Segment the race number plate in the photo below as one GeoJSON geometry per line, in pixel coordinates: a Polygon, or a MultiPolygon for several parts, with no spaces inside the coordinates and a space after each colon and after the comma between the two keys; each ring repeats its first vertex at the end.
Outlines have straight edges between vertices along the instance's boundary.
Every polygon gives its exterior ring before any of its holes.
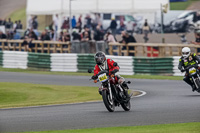
{"type": "Polygon", "coordinates": [[[189,74],[192,74],[196,73],[196,69],[193,67],[189,69],[189,74]]]}
{"type": "Polygon", "coordinates": [[[106,73],[99,75],[98,78],[100,82],[103,82],[107,80],[107,78],[106,73]]]}

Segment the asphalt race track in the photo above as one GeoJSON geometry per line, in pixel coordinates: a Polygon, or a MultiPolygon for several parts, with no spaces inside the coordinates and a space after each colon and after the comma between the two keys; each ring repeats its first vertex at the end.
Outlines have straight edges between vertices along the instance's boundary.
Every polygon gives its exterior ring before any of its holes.
{"type": "MultiPolygon", "coordinates": [[[[141,90],[146,92],[147,94],[141,97],[136,97],[131,100],[132,109],[128,112],[124,112],[121,107],[116,108],[116,111],[113,113],[108,112],[104,106],[103,102],[85,103],[49,106],[21,108],[13,109],[0,109],[0,132],[13,132],[32,131],[55,130],[74,129],[91,128],[100,127],[123,126],[148,125],[157,124],[173,123],[196,122],[200,122],[200,94],[191,91],[191,88],[182,81],[158,80],[150,80],[132,79],[128,79],[134,83],[130,87],[135,90],[141,90]]],[[[98,84],[93,84],[87,76],[66,76],[48,75],[30,74],[22,73],[0,72],[0,82],[21,82],[43,84],[69,85],[86,86],[98,86],[98,84]]]]}

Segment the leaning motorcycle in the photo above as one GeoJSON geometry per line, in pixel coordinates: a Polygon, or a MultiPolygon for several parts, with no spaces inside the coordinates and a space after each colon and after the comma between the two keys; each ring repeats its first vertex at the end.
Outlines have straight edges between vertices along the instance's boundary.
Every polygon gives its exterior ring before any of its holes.
{"type": "MultiPolygon", "coordinates": [[[[128,92],[123,89],[124,88],[120,86],[122,85],[117,84],[114,77],[109,76],[109,72],[106,70],[101,70],[96,76],[99,78],[96,81],[101,83],[101,87],[98,89],[102,91],[99,91],[99,92],[102,96],[103,101],[105,106],[109,112],[114,112],[116,106],[121,106],[125,111],[129,111],[131,108],[130,100],[131,96],[132,95],[128,95],[128,92]]],[[[91,73],[91,70],[88,70],[89,73],[91,73]]],[[[130,84],[130,81],[126,82],[129,84],[130,84]]]]}
{"type": "Polygon", "coordinates": [[[196,87],[196,91],[200,93],[200,75],[199,70],[197,65],[196,64],[194,65],[189,66],[186,68],[185,69],[186,72],[190,78],[192,82],[195,86],[196,87]]]}

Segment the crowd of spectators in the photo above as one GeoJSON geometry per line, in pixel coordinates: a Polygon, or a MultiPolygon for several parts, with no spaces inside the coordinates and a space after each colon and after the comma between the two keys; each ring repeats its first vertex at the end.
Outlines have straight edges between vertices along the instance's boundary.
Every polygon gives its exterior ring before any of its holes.
{"type": "MultiPolygon", "coordinates": [[[[112,20],[109,27],[106,31],[104,29],[103,31],[102,20],[101,15],[97,13],[93,18],[89,14],[85,16],[85,19],[81,14],[77,19],[74,15],[71,20],[71,22],[69,18],[70,17],[65,17],[60,28],[62,30],[58,33],[59,26],[58,28],[59,19],[59,15],[55,15],[53,19],[51,24],[44,29],[44,30],[39,32],[38,29],[39,24],[38,21],[37,16],[32,16],[28,21],[28,28],[23,32],[25,33],[21,34],[17,31],[23,29],[23,25],[22,25],[20,20],[16,21],[13,23],[11,19],[5,20],[0,19],[0,26],[3,25],[6,29],[6,33],[4,34],[0,29],[0,39],[22,39],[24,40],[22,44],[25,45],[30,48],[35,46],[32,43],[33,40],[50,41],[56,41],[67,42],[71,40],[74,41],[92,41],[90,40],[99,41],[103,41],[108,43],[113,42],[121,42],[126,44],[130,42],[136,42],[135,38],[132,36],[131,24],[127,25],[128,32],[122,31],[122,40],[117,40],[115,34],[116,36],[116,29],[118,24],[117,23],[115,19],[112,19],[112,20]],[[132,38],[134,38],[135,39],[127,39],[127,37],[126,37],[129,33],[132,38]],[[72,27],[71,38],[70,35],[70,21],[72,27]]],[[[124,22],[120,21],[120,27],[124,27],[124,22]]],[[[116,49],[116,46],[112,48],[116,49]]]]}
{"type": "Polygon", "coordinates": [[[3,33],[2,29],[1,31],[0,29],[0,39],[20,39],[20,34],[16,31],[19,30],[23,29],[23,25],[21,24],[21,20],[15,21],[14,24],[10,17],[8,20],[8,21],[5,19],[1,19],[0,17],[0,26],[5,26],[6,32],[7,33],[3,33]]]}
{"type": "Polygon", "coordinates": [[[20,20],[13,22],[10,17],[8,20],[8,21],[5,19],[1,19],[0,17],[0,26],[5,26],[6,29],[12,30],[23,29],[23,27],[21,23],[21,20],[20,20]]]}

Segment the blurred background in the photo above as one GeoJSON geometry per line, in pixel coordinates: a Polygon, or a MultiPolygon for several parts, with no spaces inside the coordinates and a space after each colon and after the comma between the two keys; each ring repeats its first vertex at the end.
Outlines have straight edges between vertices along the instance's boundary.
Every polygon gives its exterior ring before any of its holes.
{"type": "MultiPolygon", "coordinates": [[[[198,27],[200,23],[200,11],[199,13],[200,4],[200,0],[155,0],[151,1],[147,0],[41,0],[0,0],[0,29],[4,36],[0,34],[0,39],[12,39],[16,40],[20,39],[43,40],[41,41],[47,40],[64,42],[73,41],[99,41],[114,42],[108,39],[110,39],[109,34],[113,35],[115,42],[123,42],[123,36],[122,31],[125,31],[135,38],[135,42],[140,43],[177,43],[175,44],[184,43],[188,44],[192,41],[195,41],[195,36],[194,32],[198,27]]],[[[32,46],[30,43],[29,45],[30,49],[32,46]]]]}

